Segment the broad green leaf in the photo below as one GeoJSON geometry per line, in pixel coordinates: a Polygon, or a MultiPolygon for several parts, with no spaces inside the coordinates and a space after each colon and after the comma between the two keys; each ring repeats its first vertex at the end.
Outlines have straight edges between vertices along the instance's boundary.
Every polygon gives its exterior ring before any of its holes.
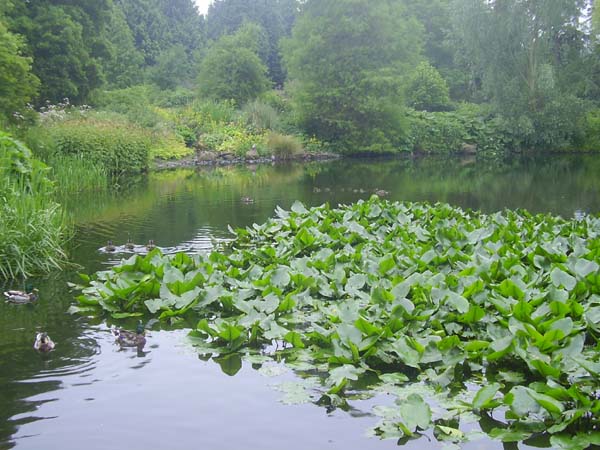
{"type": "Polygon", "coordinates": [[[554,268],[550,274],[551,279],[553,284],[556,288],[564,287],[566,289],[570,291],[575,287],[576,281],[574,277],[558,268],[554,268]]]}
{"type": "Polygon", "coordinates": [[[431,410],[427,402],[425,402],[421,396],[417,394],[411,394],[406,399],[397,401],[400,405],[400,412],[405,425],[412,433],[417,429],[425,430],[428,429],[431,423],[431,419],[432,415],[431,410]]]}
{"type": "Polygon", "coordinates": [[[492,409],[499,405],[499,401],[494,401],[494,397],[501,387],[500,383],[493,383],[483,387],[478,391],[473,400],[473,408],[478,410],[485,409],[492,409]]]}

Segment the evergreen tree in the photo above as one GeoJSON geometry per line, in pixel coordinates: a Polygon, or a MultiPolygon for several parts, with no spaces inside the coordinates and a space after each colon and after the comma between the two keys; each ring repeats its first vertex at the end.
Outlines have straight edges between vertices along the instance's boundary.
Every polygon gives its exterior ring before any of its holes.
{"type": "Polygon", "coordinates": [[[142,68],[144,59],[140,52],[136,49],[132,32],[128,25],[122,9],[118,4],[114,4],[111,13],[111,17],[107,26],[106,34],[109,45],[108,57],[104,58],[103,63],[104,71],[106,75],[106,80],[111,87],[122,88],[129,87],[142,82],[142,68]]]}

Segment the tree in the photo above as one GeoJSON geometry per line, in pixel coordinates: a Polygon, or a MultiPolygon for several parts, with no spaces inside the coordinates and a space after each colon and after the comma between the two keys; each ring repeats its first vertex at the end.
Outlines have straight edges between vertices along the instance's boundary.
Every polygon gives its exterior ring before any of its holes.
{"type": "Polygon", "coordinates": [[[496,0],[492,1],[478,0],[454,0],[455,32],[459,38],[466,54],[475,64],[482,77],[484,91],[524,147],[559,147],[569,142],[574,136],[581,111],[577,100],[569,91],[569,87],[560,83],[561,61],[560,54],[565,50],[557,44],[576,28],[586,0],[496,0]]]}
{"type": "Polygon", "coordinates": [[[9,32],[4,24],[2,15],[0,15],[0,117],[9,118],[16,112],[21,111],[25,106],[35,95],[39,86],[39,79],[31,73],[31,69],[32,59],[22,55],[23,42],[19,37],[9,32]]]}
{"type": "Polygon", "coordinates": [[[65,0],[56,0],[52,2],[15,2],[13,8],[8,12],[10,30],[23,36],[27,43],[27,56],[33,57],[33,72],[41,81],[39,100],[59,101],[66,97],[75,102],[84,102],[92,90],[103,83],[103,74],[100,60],[108,55],[108,45],[102,32],[109,17],[110,0],[83,0],[76,2],[65,0]]]}
{"type": "Polygon", "coordinates": [[[240,29],[236,34],[223,36],[209,49],[201,64],[199,76],[200,93],[205,96],[219,100],[234,99],[237,104],[241,105],[258,96],[269,88],[270,83],[266,75],[266,68],[257,54],[255,50],[258,46],[257,42],[248,41],[246,37],[251,36],[251,28],[257,26],[248,24],[245,28],[240,29]]]}
{"type": "Polygon", "coordinates": [[[402,134],[403,103],[402,92],[404,84],[418,58],[421,47],[421,29],[415,20],[407,17],[401,3],[394,0],[381,0],[377,2],[366,0],[308,0],[295,26],[291,38],[284,43],[284,56],[290,79],[289,86],[299,123],[306,131],[330,142],[339,144],[346,152],[397,152],[402,134]]]}
{"type": "Polygon", "coordinates": [[[172,89],[185,84],[192,79],[192,66],[183,45],[179,44],[173,46],[160,54],[155,65],[149,68],[148,75],[151,81],[162,89],[172,89]]]}
{"type": "Polygon", "coordinates": [[[103,63],[104,71],[106,75],[106,80],[111,87],[120,88],[125,88],[142,82],[142,68],[144,59],[140,52],[136,49],[132,32],[127,23],[122,9],[118,4],[114,4],[111,11],[111,18],[107,26],[106,33],[109,44],[109,48],[108,57],[104,58],[103,63]]]}
{"type": "Polygon", "coordinates": [[[448,85],[437,70],[430,64],[426,62],[422,62],[417,67],[409,82],[407,90],[408,104],[417,110],[436,111],[440,111],[447,110],[450,104],[448,85]]]}
{"type": "Polygon", "coordinates": [[[209,8],[207,18],[207,27],[208,37],[215,40],[224,35],[236,33],[245,23],[251,22],[260,25],[266,34],[267,39],[261,45],[259,55],[268,69],[269,76],[276,85],[283,85],[285,78],[285,73],[282,67],[279,47],[281,39],[289,35],[297,15],[299,4],[298,0],[215,0],[209,8]]]}

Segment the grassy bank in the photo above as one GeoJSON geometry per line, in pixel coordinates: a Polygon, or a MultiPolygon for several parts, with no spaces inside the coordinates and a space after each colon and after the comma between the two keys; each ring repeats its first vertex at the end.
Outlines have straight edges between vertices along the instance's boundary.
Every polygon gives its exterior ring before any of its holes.
{"type": "Polygon", "coordinates": [[[11,278],[43,273],[59,268],[67,260],[63,249],[68,233],[64,212],[61,207],[54,199],[55,188],[48,176],[49,169],[41,162],[33,158],[29,149],[5,133],[0,132],[0,197],[4,198],[0,206],[0,278],[11,278]]]}

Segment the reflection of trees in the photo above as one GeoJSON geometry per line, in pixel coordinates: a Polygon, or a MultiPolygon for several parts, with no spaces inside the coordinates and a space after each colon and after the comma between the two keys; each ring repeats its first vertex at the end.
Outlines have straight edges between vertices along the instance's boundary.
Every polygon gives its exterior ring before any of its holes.
{"type": "MultiPolygon", "coordinates": [[[[12,305],[0,302],[0,401],[0,448],[4,448],[5,442],[15,433],[20,424],[37,420],[34,416],[26,414],[35,411],[40,404],[47,400],[30,399],[34,396],[62,388],[61,381],[51,377],[51,373],[62,374],[85,369],[96,350],[94,343],[82,337],[84,325],[82,319],[65,313],[71,304],[72,296],[66,285],[66,277],[59,276],[54,279],[33,280],[34,285],[40,289],[40,298],[35,304],[23,305],[12,305]],[[46,330],[57,344],[57,349],[49,354],[39,354],[32,349],[36,331],[46,330]],[[33,382],[21,382],[37,378],[43,372],[50,376],[33,382]],[[10,419],[17,415],[22,416],[18,420],[10,419]]],[[[0,286],[1,290],[10,286],[0,286]]]]}
{"type": "Polygon", "coordinates": [[[540,158],[522,158],[505,161],[478,161],[471,159],[449,158],[435,158],[361,161],[345,160],[324,167],[314,178],[314,185],[322,188],[327,186],[337,191],[361,188],[366,192],[373,192],[376,188],[389,190],[391,199],[398,200],[444,202],[489,212],[509,208],[525,208],[534,212],[554,212],[570,217],[575,209],[598,210],[597,194],[600,187],[600,180],[596,175],[600,169],[600,159],[584,155],[562,155],[540,158]]]}

